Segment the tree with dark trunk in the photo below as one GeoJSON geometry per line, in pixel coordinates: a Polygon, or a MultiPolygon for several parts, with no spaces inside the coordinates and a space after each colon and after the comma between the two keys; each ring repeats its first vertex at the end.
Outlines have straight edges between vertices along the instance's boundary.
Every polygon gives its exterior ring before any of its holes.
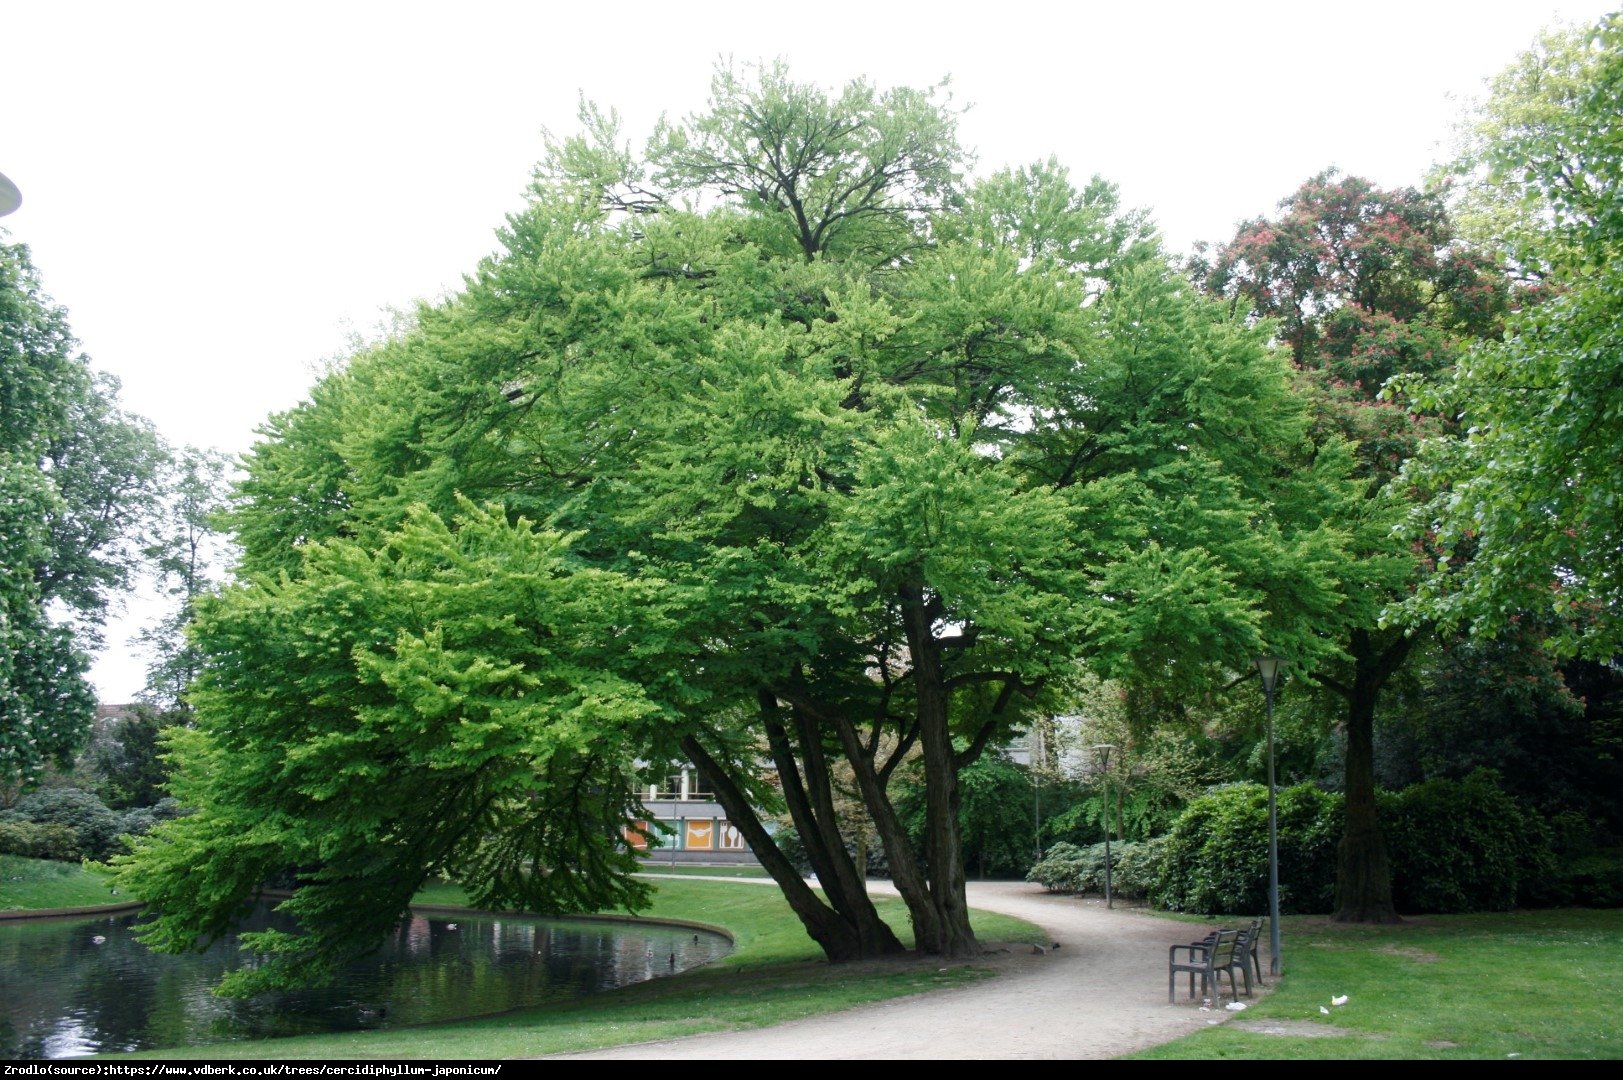
{"type": "Polygon", "coordinates": [[[1497,334],[1506,301],[1506,281],[1484,257],[1456,244],[1441,197],[1409,189],[1386,190],[1331,170],[1311,179],[1281,204],[1278,218],[1248,222],[1209,262],[1197,261],[1194,268],[1210,290],[1273,322],[1316,408],[1318,439],[1344,439],[1355,447],[1365,498],[1355,512],[1355,561],[1346,567],[1345,603],[1327,628],[1337,639],[1339,656],[1309,668],[1313,679],[1345,700],[1347,826],[1340,850],[1336,918],[1345,921],[1394,921],[1390,868],[1376,817],[1373,754],[1374,719],[1381,691],[1407,658],[1423,626],[1383,630],[1382,613],[1411,592],[1437,552],[1391,537],[1406,509],[1392,481],[1425,434],[1444,430],[1443,418],[1412,413],[1379,395],[1394,376],[1446,371],[1470,341],[1497,334]]]}

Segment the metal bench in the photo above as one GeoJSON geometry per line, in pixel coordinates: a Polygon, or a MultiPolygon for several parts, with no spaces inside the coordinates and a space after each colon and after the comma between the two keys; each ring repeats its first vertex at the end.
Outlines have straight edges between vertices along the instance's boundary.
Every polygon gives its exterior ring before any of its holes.
{"type": "Polygon", "coordinates": [[[1196,998],[1195,979],[1199,974],[1201,998],[1213,996],[1211,990],[1221,991],[1221,977],[1225,972],[1228,976],[1232,1000],[1238,1001],[1238,983],[1234,969],[1243,962],[1243,956],[1238,952],[1242,931],[1238,929],[1225,929],[1217,932],[1204,942],[1170,946],[1169,952],[1169,1003],[1176,1003],[1175,991],[1177,976],[1181,973],[1188,973],[1191,999],[1196,998]]]}
{"type": "MultiPolygon", "coordinates": [[[[1259,945],[1264,921],[1260,918],[1256,918],[1246,927],[1242,928],[1235,950],[1235,963],[1244,977],[1246,996],[1252,996],[1252,972],[1255,971],[1257,985],[1264,985],[1260,964],[1259,945]]],[[[1198,944],[1209,948],[1216,935],[1214,931],[1198,944]]]]}

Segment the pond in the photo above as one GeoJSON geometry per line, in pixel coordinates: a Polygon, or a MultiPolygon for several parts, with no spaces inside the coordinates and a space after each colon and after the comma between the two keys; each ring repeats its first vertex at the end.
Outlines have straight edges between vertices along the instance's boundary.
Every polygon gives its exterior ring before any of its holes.
{"type": "MultiPolygon", "coordinates": [[[[68,1059],[102,1052],[170,1048],[239,1040],[431,1023],[562,1001],[692,969],[731,952],[731,943],[720,934],[649,924],[591,920],[556,920],[489,914],[412,914],[376,953],[351,965],[330,988],[263,995],[247,1002],[220,999],[209,993],[222,974],[241,963],[233,935],[204,952],[182,956],[157,955],[137,943],[130,932],[140,913],[128,912],[86,918],[0,921],[0,1060],[68,1059]]],[[[262,906],[243,928],[290,927],[286,920],[262,906]]]]}

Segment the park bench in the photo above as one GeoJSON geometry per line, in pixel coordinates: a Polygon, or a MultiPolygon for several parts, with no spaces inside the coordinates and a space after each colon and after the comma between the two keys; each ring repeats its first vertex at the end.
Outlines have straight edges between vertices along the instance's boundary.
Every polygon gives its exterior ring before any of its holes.
{"type": "Polygon", "coordinates": [[[1195,977],[1200,975],[1201,998],[1212,997],[1214,988],[1220,994],[1222,974],[1227,973],[1232,1000],[1238,1001],[1238,981],[1234,969],[1244,964],[1246,959],[1240,948],[1243,931],[1239,929],[1224,929],[1216,932],[1202,942],[1172,945],[1169,950],[1169,1003],[1176,1003],[1175,991],[1177,976],[1181,973],[1188,973],[1191,999],[1195,997],[1195,977]]]}
{"type": "MultiPolygon", "coordinates": [[[[1260,964],[1259,945],[1264,921],[1257,917],[1246,927],[1242,928],[1235,950],[1235,964],[1244,976],[1246,997],[1252,995],[1252,971],[1255,971],[1257,985],[1264,984],[1260,964]]],[[[1209,947],[1216,935],[1214,931],[1198,944],[1209,947]]]]}
{"type": "Polygon", "coordinates": [[[1243,946],[1236,951],[1241,960],[1241,969],[1245,976],[1247,996],[1251,991],[1251,972],[1255,970],[1256,980],[1259,986],[1264,984],[1260,963],[1259,944],[1263,926],[1263,919],[1257,918],[1243,931],[1243,946]]]}

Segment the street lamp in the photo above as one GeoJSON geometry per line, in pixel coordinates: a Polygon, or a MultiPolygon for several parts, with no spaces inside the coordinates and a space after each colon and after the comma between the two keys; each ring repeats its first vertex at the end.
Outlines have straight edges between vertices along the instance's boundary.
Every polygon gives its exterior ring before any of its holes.
{"type": "Polygon", "coordinates": [[[15,211],[21,205],[22,199],[21,194],[16,185],[3,174],[0,174],[0,218],[15,211]]]}
{"type": "Polygon", "coordinates": [[[1267,721],[1269,863],[1270,951],[1270,973],[1275,976],[1281,975],[1281,955],[1277,824],[1273,707],[1276,683],[1282,660],[1274,656],[1262,656],[1255,660],[1265,693],[1267,721]]]}
{"type": "Polygon", "coordinates": [[[1105,896],[1108,908],[1113,908],[1113,900],[1111,884],[1111,807],[1108,780],[1109,755],[1115,747],[1111,744],[1098,744],[1090,747],[1098,756],[1100,770],[1104,791],[1105,857],[1105,896]]]}

